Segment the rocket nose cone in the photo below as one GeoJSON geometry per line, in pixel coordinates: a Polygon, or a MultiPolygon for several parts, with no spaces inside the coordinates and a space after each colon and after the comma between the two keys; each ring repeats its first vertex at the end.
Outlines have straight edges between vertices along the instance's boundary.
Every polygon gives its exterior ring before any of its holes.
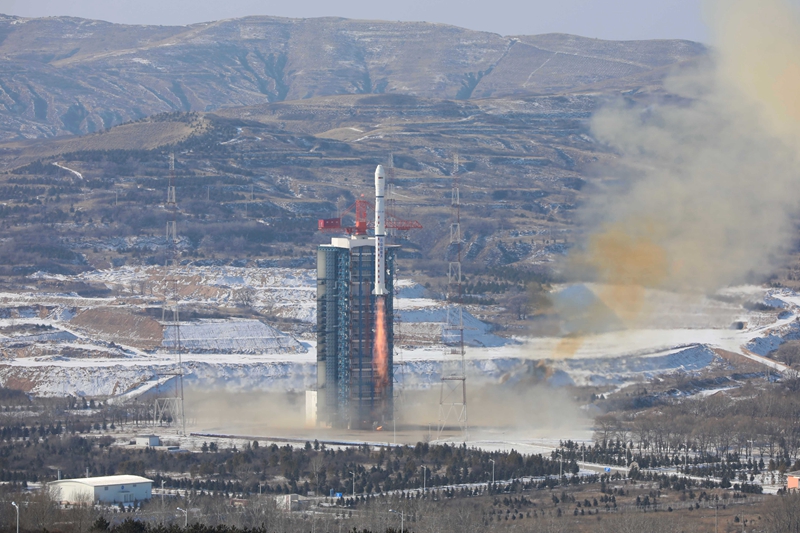
{"type": "Polygon", "coordinates": [[[384,169],[382,165],[378,165],[375,172],[375,177],[376,179],[385,177],[385,173],[384,169]]]}

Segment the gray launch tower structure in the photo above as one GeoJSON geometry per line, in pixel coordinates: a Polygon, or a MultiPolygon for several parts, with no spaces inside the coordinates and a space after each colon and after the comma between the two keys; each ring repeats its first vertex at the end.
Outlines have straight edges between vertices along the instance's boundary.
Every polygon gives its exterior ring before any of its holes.
{"type": "MultiPolygon", "coordinates": [[[[375,279],[375,237],[356,236],[332,239],[331,244],[319,245],[317,253],[317,423],[333,427],[356,429],[373,429],[391,420],[393,416],[393,299],[373,294],[375,279]],[[373,360],[377,298],[385,298],[385,315],[387,327],[388,359],[386,363],[389,379],[382,382],[373,360]]],[[[395,263],[395,248],[386,246],[386,291],[393,295],[395,263]]]]}
{"type": "Polygon", "coordinates": [[[342,229],[341,219],[320,220],[320,229],[345,230],[350,236],[331,239],[330,245],[319,245],[317,256],[317,423],[338,428],[361,429],[375,429],[394,419],[393,370],[394,337],[393,332],[393,305],[396,247],[386,246],[385,177],[383,167],[379,165],[375,172],[375,212],[374,235],[368,236],[367,203],[363,201],[356,202],[356,226],[342,229]]]}

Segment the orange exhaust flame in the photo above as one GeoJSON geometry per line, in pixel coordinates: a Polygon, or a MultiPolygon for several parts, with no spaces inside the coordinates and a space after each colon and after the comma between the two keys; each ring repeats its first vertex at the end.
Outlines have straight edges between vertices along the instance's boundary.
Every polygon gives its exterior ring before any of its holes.
{"type": "Polygon", "coordinates": [[[385,301],[383,297],[377,297],[376,314],[375,335],[373,351],[373,367],[376,378],[376,391],[383,391],[388,385],[388,341],[386,324],[385,301]]]}

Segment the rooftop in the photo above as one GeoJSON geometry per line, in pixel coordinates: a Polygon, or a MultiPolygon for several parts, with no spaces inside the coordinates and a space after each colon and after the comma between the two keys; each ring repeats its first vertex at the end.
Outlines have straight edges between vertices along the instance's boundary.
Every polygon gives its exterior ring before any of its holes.
{"type": "Polygon", "coordinates": [[[47,483],[50,485],[68,482],[75,482],[95,487],[99,486],[116,485],[143,483],[152,483],[152,480],[140,476],[132,475],[115,475],[111,476],[106,476],[68,479],[64,479],[47,483]]]}

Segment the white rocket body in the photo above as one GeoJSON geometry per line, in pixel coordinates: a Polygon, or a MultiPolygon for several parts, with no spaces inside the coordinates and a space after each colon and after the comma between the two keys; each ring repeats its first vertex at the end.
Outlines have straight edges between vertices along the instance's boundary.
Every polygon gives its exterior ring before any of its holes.
{"type": "Polygon", "coordinates": [[[382,296],[387,294],[385,283],[386,266],[385,261],[385,240],[386,236],[385,223],[385,173],[382,165],[378,165],[375,172],[375,280],[374,295],[382,296]]]}

